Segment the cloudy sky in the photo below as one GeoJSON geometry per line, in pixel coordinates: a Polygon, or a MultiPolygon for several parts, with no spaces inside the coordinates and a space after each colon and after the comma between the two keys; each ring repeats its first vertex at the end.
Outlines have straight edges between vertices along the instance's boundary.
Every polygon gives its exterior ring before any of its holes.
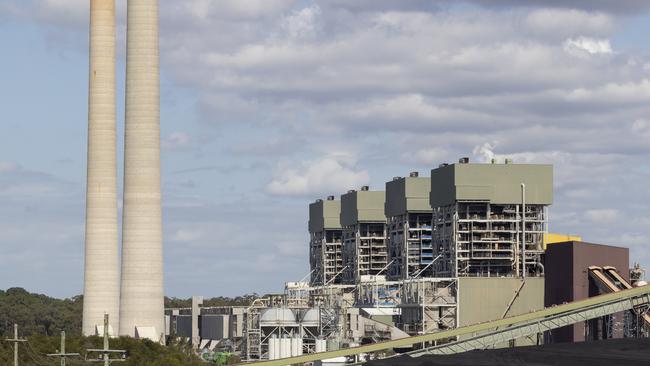
{"type": "MultiPolygon", "coordinates": [[[[650,3],[646,0],[499,0],[495,1],[353,0],[161,0],[162,123],[166,294],[173,296],[209,296],[280,291],[284,281],[299,280],[308,272],[307,206],[314,199],[366,185],[381,189],[389,178],[416,170],[427,176],[431,168],[467,155],[474,161],[511,158],[518,162],[552,163],[555,167],[555,201],[551,211],[551,231],[582,235],[585,240],[630,247],[633,258],[650,268],[650,162],[650,3]]],[[[3,0],[0,4],[0,109],[0,289],[14,286],[62,297],[82,293],[86,129],[88,0],[3,0]]],[[[118,131],[123,131],[125,0],[118,0],[118,131]]]]}

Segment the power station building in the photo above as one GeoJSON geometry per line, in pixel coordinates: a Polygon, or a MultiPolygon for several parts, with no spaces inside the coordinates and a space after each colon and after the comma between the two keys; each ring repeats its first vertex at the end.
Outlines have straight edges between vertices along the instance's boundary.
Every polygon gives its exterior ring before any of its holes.
{"type": "MultiPolygon", "coordinates": [[[[520,332],[542,321],[553,322],[558,326],[552,331],[534,329],[529,334],[510,337],[493,336],[488,344],[476,340],[486,332],[460,331],[449,338],[440,338],[441,347],[461,347],[459,343],[480,343],[480,347],[505,347],[587,339],[598,339],[650,333],[650,316],[643,307],[608,316],[594,316],[587,322],[562,328],[557,322],[560,318],[529,314],[551,306],[630,288],[644,282],[639,267],[630,278],[625,274],[629,257],[626,249],[571,241],[574,236],[549,234],[547,209],[553,200],[553,168],[549,165],[523,164],[471,164],[465,157],[456,164],[444,164],[432,170],[431,177],[421,177],[416,172],[387,181],[385,191],[372,191],[366,186],[344,193],[339,201],[332,196],[309,204],[310,259],[310,282],[286,282],[284,294],[264,295],[245,307],[201,307],[193,301],[192,309],[166,309],[166,334],[188,338],[204,352],[236,352],[245,360],[268,360],[355,347],[359,345],[441,332],[471,325],[478,327],[517,319],[525,319],[527,325],[502,331],[520,332]]],[[[415,342],[413,348],[434,346],[415,342]]],[[[572,303],[570,318],[576,319],[572,303]]]]}
{"type": "Polygon", "coordinates": [[[310,284],[313,286],[318,285],[338,284],[342,283],[343,276],[342,235],[342,227],[340,222],[341,208],[341,200],[334,200],[334,196],[330,196],[324,201],[320,199],[309,205],[310,258],[310,266],[312,271],[310,284]]]}
{"type": "Polygon", "coordinates": [[[379,275],[387,269],[387,260],[388,256],[387,247],[386,218],[384,213],[385,191],[370,191],[368,186],[364,186],[358,191],[352,190],[341,196],[341,212],[340,221],[343,228],[343,250],[344,282],[350,284],[358,283],[365,276],[379,275]]]}
{"type": "Polygon", "coordinates": [[[547,231],[547,208],[553,201],[553,171],[551,165],[524,164],[513,164],[508,161],[504,164],[470,164],[465,157],[457,164],[443,165],[431,171],[431,182],[430,203],[432,210],[432,234],[436,255],[442,258],[434,264],[436,277],[525,277],[543,274],[544,235],[547,231]]]}
{"type": "Polygon", "coordinates": [[[418,172],[413,172],[407,177],[396,177],[391,181],[386,183],[386,191],[385,214],[387,218],[389,261],[390,265],[389,274],[390,279],[405,279],[427,275],[431,276],[433,269],[434,251],[432,243],[432,232],[431,228],[432,210],[428,200],[431,186],[430,177],[419,177],[418,172]]]}

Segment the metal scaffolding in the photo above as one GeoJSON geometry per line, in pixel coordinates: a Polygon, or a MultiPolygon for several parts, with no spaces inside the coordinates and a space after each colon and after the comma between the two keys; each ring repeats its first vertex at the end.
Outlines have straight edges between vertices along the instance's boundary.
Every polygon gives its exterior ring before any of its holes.
{"type": "Polygon", "coordinates": [[[390,217],[388,226],[389,236],[389,244],[390,258],[394,261],[391,267],[389,274],[392,279],[406,279],[410,278],[416,274],[423,277],[431,277],[434,269],[430,266],[434,259],[432,240],[431,213],[410,213],[408,212],[402,215],[390,217]]]}
{"type": "Polygon", "coordinates": [[[386,267],[388,255],[386,241],[386,224],[383,222],[360,222],[343,228],[343,252],[344,264],[347,268],[345,275],[345,281],[348,283],[356,283],[362,276],[373,275],[378,275],[386,267]]]}
{"type": "Polygon", "coordinates": [[[401,290],[401,319],[400,328],[412,336],[440,331],[457,327],[459,323],[457,299],[458,293],[458,280],[451,278],[420,278],[402,281],[401,290]]]}
{"type": "Polygon", "coordinates": [[[543,240],[547,222],[546,206],[518,204],[499,205],[486,202],[456,202],[455,204],[434,208],[432,220],[432,235],[436,248],[435,255],[441,255],[443,259],[434,265],[437,276],[451,276],[455,277],[476,276],[488,277],[501,276],[534,276],[542,273],[541,258],[544,252],[543,240]]]}

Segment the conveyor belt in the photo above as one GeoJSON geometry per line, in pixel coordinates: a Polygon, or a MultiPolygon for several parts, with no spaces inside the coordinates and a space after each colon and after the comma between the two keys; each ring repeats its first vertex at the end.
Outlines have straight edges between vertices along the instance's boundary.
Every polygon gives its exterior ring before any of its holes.
{"type": "MultiPolygon", "coordinates": [[[[615,268],[610,266],[605,267],[589,266],[589,272],[592,277],[598,281],[600,288],[607,292],[619,292],[624,290],[628,290],[633,288],[631,284],[620,275],[615,268]]],[[[648,326],[650,326],[650,314],[642,314],[643,319],[648,326]]]]}
{"type": "MultiPolygon", "coordinates": [[[[358,347],[305,355],[277,360],[248,363],[248,365],[271,366],[279,366],[309,362],[326,359],[380,351],[388,349],[408,347],[417,344],[440,341],[466,336],[473,337],[465,341],[455,342],[449,344],[451,352],[461,352],[466,350],[479,348],[489,342],[499,343],[505,340],[518,338],[523,335],[561,327],[606,315],[632,309],[638,306],[650,303],[650,286],[643,286],[602,295],[570,303],[564,304],[525,314],[489,322],[428,334],[415,336],[397,340],[375,343],[358,347]]],[[[422,351],[436,353],[435,349],[449,345],[436,346],[422,351]]]]}

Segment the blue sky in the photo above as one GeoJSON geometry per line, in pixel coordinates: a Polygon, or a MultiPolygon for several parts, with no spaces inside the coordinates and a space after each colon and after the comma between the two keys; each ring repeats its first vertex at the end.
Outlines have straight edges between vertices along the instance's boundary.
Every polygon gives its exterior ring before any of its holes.
{"type": "MultiPolygon", "coordinates": [[[[517,162],[554,163],[556,200],[551,210],[551,231],[583,235],[584,240],[631,247],[632,258],[650,267],[649,159],[650,155],[650,4],[646,1],[548,1],[544,7],[533,1],[402,1],[193,0],[181,1],[161,0],[162,123],[166,290],[169,296],[210,296],[281,291],[283,282],[301,279],[308,271],[307,204],[313,200],[367,184],[380,190],[389,178],[416,170],[426,175],[433,166],[469,155],[473,161],[512,158],[517,162]]],[[[8,0],[0,4],[0,39],[4,51],[0,60],[0,97],[3,112],[0,125],[0,289],[15,286],[62,297],[82,292],[86,125],[87,121],[87,0],[8,0]]],[[[125,0],[118,2],[118,131],[123,130],[125,0]]]]}

